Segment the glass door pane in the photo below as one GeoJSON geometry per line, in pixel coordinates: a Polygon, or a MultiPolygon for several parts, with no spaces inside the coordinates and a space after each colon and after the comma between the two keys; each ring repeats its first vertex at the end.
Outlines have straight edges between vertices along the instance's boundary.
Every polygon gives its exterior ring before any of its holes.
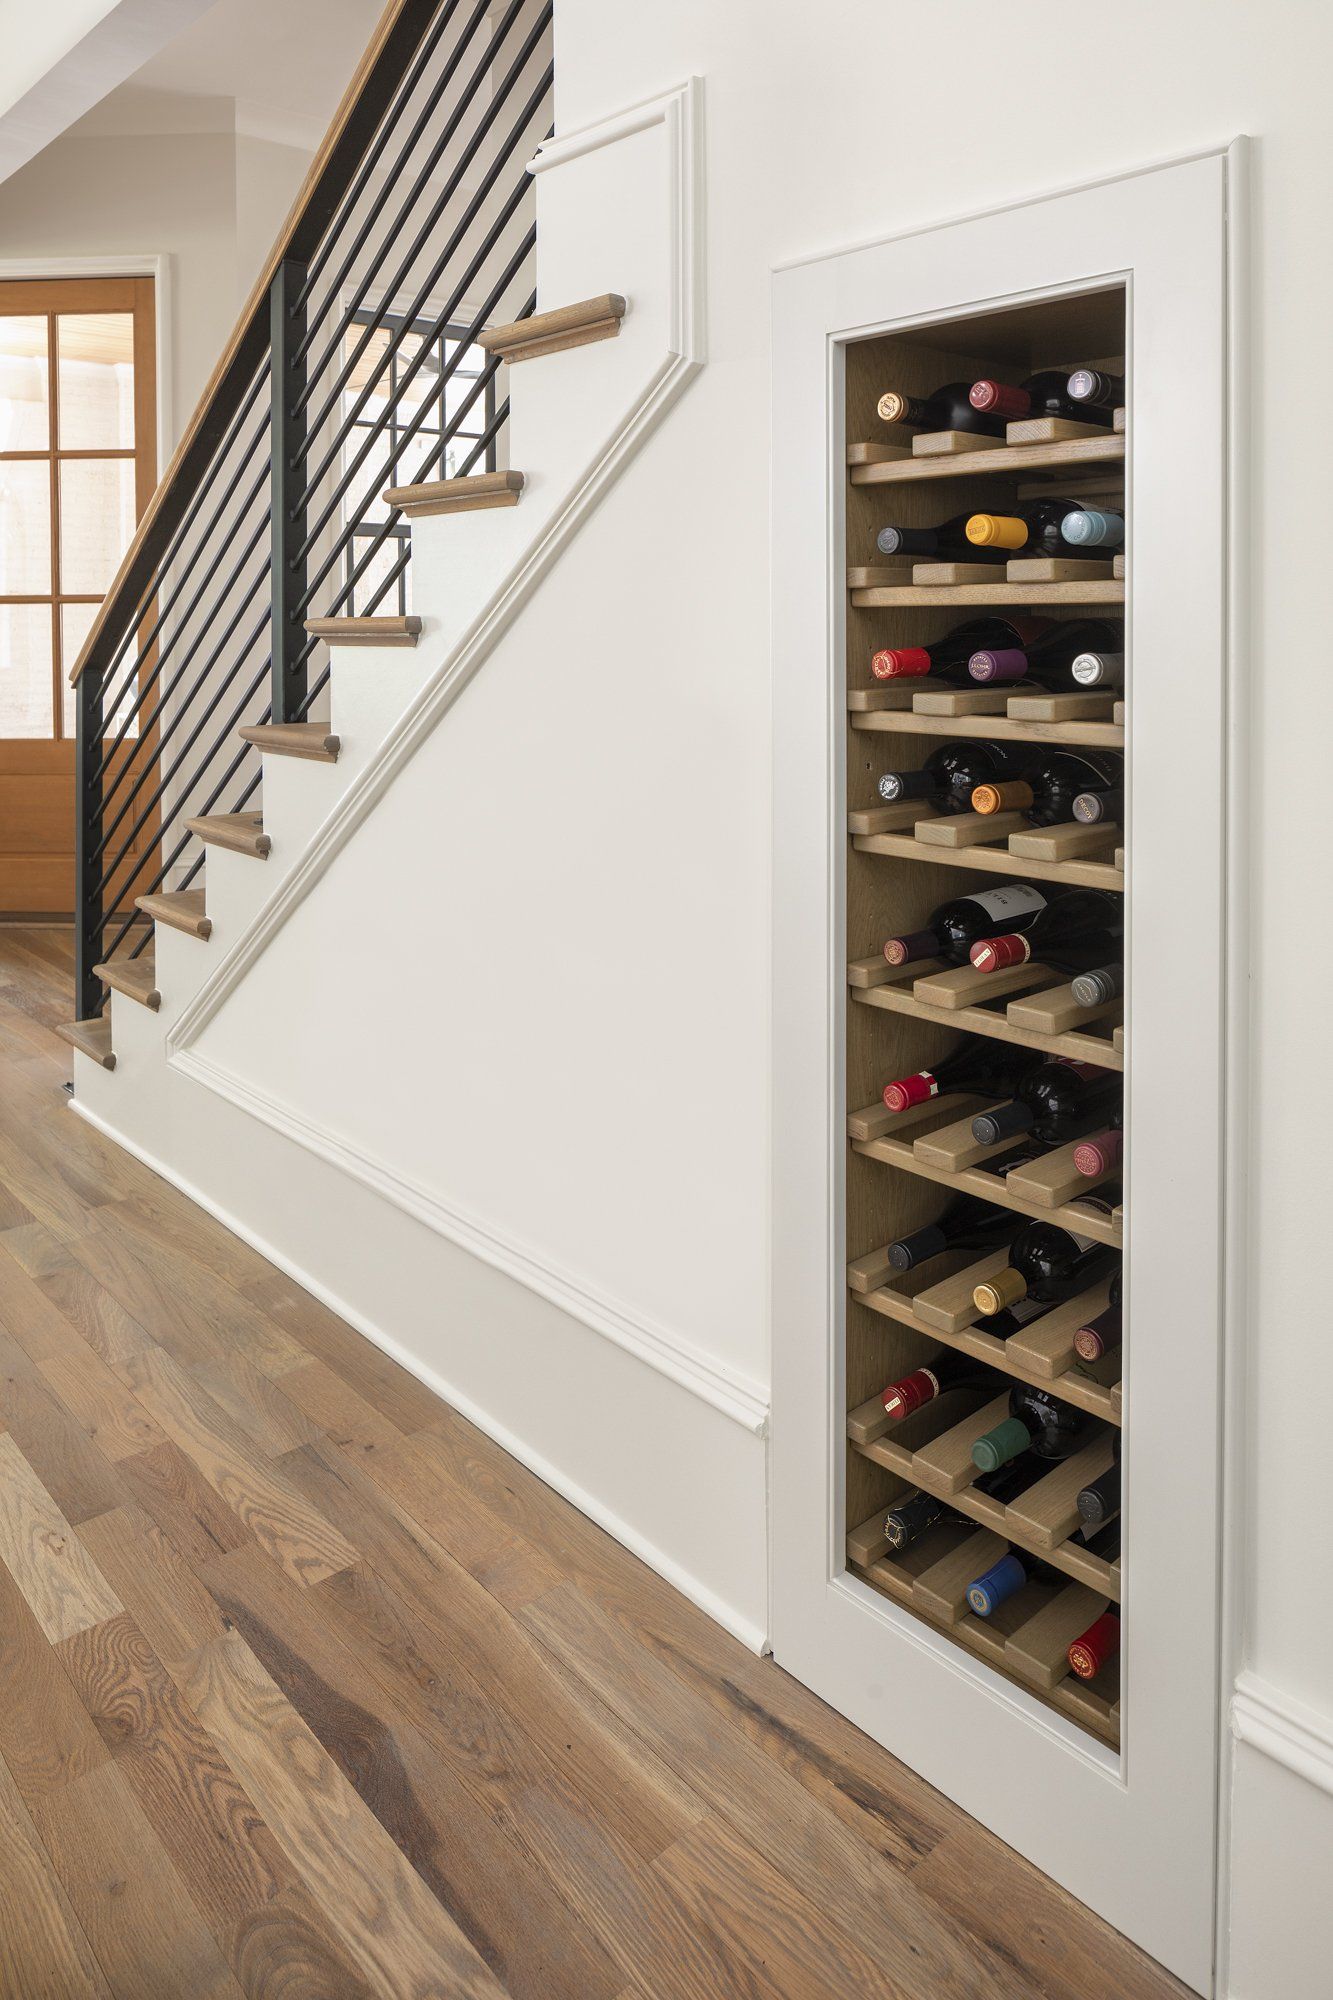
{"type": "Polygon", "coordinates": [[[50,467],[47,459],[0,459],[0,597],[49,596],[52,587],[50,467]]]}
{"type": "Polygon", "coordinates": [[[109,586],[135,530],[135,471],[133,458],[61,459],[60,464],[60,583],[62,595],[79,595],[104,592],[109,586]]]}
{"type": "Polygon", "coordinates": [[[133,449],[134,437],[133,314],[119,313],[60,315],[57,324],[57,372],[58,443],[61,451],[133,449]]]}
{"type": "Polygon", "coordinates": [[[53,734],[53,639],[51,611],[49,605],[0,605],[0,740],[48,738],[53,734]]]}
{"type": "Polygon", "coordinates": [[[49,445],[48,390],[48,323],[45,315],[0,316],[0,453],[19,451],[46,451],[49,445]]]}

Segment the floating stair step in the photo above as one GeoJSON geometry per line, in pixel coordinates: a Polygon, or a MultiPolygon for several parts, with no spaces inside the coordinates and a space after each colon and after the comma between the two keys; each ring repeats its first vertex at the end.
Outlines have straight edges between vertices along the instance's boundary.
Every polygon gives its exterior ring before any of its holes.
{"type": "Polygon", "coordinates": [[[516,505],[524,486],[524,476],[521,472],[504,471],[387,489],[383,496],[386,504],[401,511],[408,519],[516,505]]]}
{"type": "Polygon", "coordinates": [[[364,617],[336,617],[311,619],[305,622],[305,631],[311,636],[337,645],[415,646],[422,628],[421,618],[414,616],[376,615],[364,617]]]}
{"type": "Polygon", "coordinates": [[[607,293],[575,304],[486,330],[478,336],[478,345],[510,364],[617,336],[628,304],[623,296],[607,293]]]}
{"type": "Polygon", "coordinates": [[[257,858],[266,858],[271,848],[271,838],[263,830],[262,813],[241,812],[232,814],[202,816],[186,820],[185,825],[207,845],[214,845],[257,858]]]}
{"type": "Polygon", "coordinates": [[[341,740],[322,723],[288,723],[247,726],[238,732],[244,740],[258,746],[265,754],[275,754],[331,763],[336,762],[341,740]]]}
{"type": "Polygon", "coordinates": [[[136,898],[136,907],[154,920],[203,940],[211,936],[212,924],[205,911],[205,892],[200,889],[144,895],[136,898]]]}
{"type": "Polygon", "coordinates": [[[112,988],[153,1011],[160,1007],[161,995],[156,983],[154,951],[151,944],[135,957],[125,955],[94,966],[94,974],[112,988]]]}
{"type": "Polygon", "coordinates": [[[111,1045],[111,1022],[108,1015],[58,1025],[56,1031],[64,1040],[109,1071],[113,1071],[116,1065],[116,1057],[111,1045]]]}

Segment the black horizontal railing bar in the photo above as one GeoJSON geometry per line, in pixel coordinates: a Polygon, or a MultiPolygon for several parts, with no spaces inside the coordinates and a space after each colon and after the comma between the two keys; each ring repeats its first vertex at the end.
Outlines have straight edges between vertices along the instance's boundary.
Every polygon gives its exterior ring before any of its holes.
{"type": "MultiPolygon", "coordinates": [[[[467,291],[531,189],[526,170],[495,218],[451,294],[428,325],[416,355],[404,366],[399,382],[386,399],[379,420],[388,423],[400,407],[431,355],[434,343],[450,324],[467,291]]],[[[529,250],[525,248],[508,266],[470,327],[459,336],[455,351],[439,372],[438,397],[434,388],[424,397],[409,434],[413,436],[438,400],[442,408],[445,385],[461,365],[466,348],[473,340],[529,250]]],[[[373,426],[369,434],[324,501],[323,509],[298,552],[298,560],[306,561],[381,434],[373,426]]],[[[306,507],[333,466],[357,420],[349,414],[329,444],[315,473],[309,473],[298,506],[306,507]]],[[[399,447],[386,471],[402,457],[399,447]]],[[[478,204],[485,199],[488,189],[477,196],[478,204]]]]}
{"type": "MultiPolygon", "coordinates": [[[[177,770],[231,686],[234,676],[221,682],[149,803],[128,836],[127,846],[131,845],[177,770]]],[[[90,856],[90,861],[94,863],[100,860],[144,784],[155,768],[157,759],[146,764],[131,793],[122,806],[111,827],[105,831],[90,856]]],[[[262,576],[237,610],[232,625],[219,646],[224,646],[265,580],[262,576]]],[[[216,655],[198,678],[189,698],[182,706],[180,720],[184,720],[216,660],[216,655]]],[[[236,672],[258,640],[268,616],[267,611],[245,642],[241,650],[236,672]]],[[[121,848],[122,858],[127,848],[121,848]]]]}
{"type": "MultiPolygon", "coordinates": [[[[152,602],[197,520],[197,509],[200,495],[196,495],[183,514],[177,531],[167,547],[105,672],[108,682],[129,649],[152,602]]],[[[267,380],[267,359],[213,459],[210,472],[222,466],[233,448],[267,380]]],[[[224,497],[218,512],[191,554],[185,569],[175,581],[178,589],[188,577],[226,502],[224,497]]],[[[158,616],[123,687],[140,668],[167,614],[165,608],[158,616]]],[[[118,706],[120,695],[103,697],[107,706],[113,713],[118,706]]],[[[248,461],[253,451],[253,440],[242,456],[242,462],[248,461]]]]}
{"type": "MultiPolygon", "coordinates": [[[[461,64],[475,30],[489,12],[491,0],[480,0],[445,64],[385,180],[395,187],[430,119],[461,64]]],[[[339,237],[368,184],[369,171],[359,178],[357,193],[344,204],[343,212],[312,258],[305,282],[298,290],[292,306],[294,313],[307,308],[327,264],[336,249],[339,237]]],[[[372,204],[371,212],[365,217],[351,244],[346,248],[337,274],[328,283],[323,313],[329,300],[336,298],[378,223],[385,218],[372,204]]],[[[294,360],[301,361],[318,334],[318,318],[296,345],[294,360]]],[[[461,0],[453,0],[441,22],[447,26],[461,0]]],[[[397,223],[410,209],[412,194],[398,211],[397,223]]],[[[416,194],[429,176],[418,174],[416,194]]],[[[386,144],[391,128],[386,124],[381,135],[386,144]]],[[[370,170],[378,162],[369,162],[370,170]]]]}
{"type": "MultiPolygon", "coordinates": [[[[100,779],[126,736],[131,722],[139,713],[165,669],[174,648],[183,637],[196,610],[232,546],[225,538],[218,544],[217,551],[187,610],[180,614],[175,628],[160,650],[151,670],[140,682],[138,695],[119,735],[110,744],[92,779],[100,779]]],[[[184,674],[207,633],[208,620],[215,616],[245,564],[269,529],[269,518],[266,510],[242,556],[238,559],[177,668],[177,678],[184,674]]],[[[239,527],[268,480],[268,467],[265,463],[237,511],[239,527]]],[[[152,646],[143,649],[135,668],[116,697],[107,696],[107,705],[114,716],[152,646]]],[[[170,694],[166,689],[153,712],[140,726],[140,741],[151,731],[170,694]]],[[[214,527],[229,502],[225,499],[209,530],[214,527]]],[[[105,795],[108,801],[118,786],[113,782],[105,795]]]]}
{"type": "Polygon", "coordinates": [[[435,16],[439,0],[406,0],[374,53],[337,134],[325,151],[280,246],[248,300],[206,396],[153,497],[147,517],[133,541],[76,670],[79,675],[90,666],[104,672],[112,646],[134,621],[129,607],[138,602],[180,515],[203,483],[218,446],[269,348],[269,279],[280,257],[308,260],[322,240],[378,126],[386,102],[435,16]]]}
{"type": "MultiPolygon", "coordinates": [[[[409,544],[396,560],[378,591],[364,609],[361,615],[370,616],[388,590],[394,587],[410,565],[411,553],[409,544]]],[[[313,704],[331,680],[332,667],[331,661],[326,663],[324,669],[311,686],[299,710],[295,719],[302,720],[306,719],[313,704]]],[[[307,657],[318,642],[311,639],[307,648],[307,657]]]]}
{"type": "MultiPolygon", "coordinates": [[[[397,299],[466,172],[500,114],[551,19],[551,0],[546,3],[436,198],[428,210],[396,272],[383,288],[386,298],[397,299]]],[[[365,276],[319,361],[309,370],[309,385],[299,404],[305,408],[336,354],[348,323],[352,323],[381,272],[378,263],[365,276]]],[[[361,356],[388,309],[386,305],[364,329],[351,354],[345,360],[316,415],[309,420],[308,431],[317,432],[333,410],[361,356]]],[[[503,163],[552,85],[554,66],[548,64],[524,114],[499,151],[503,163]]],[[[390,340],[390,352],[395,352],[428,299],[431,285],[442,266],[442,258],[403,315],[403,323],[390,340]]],[[[524,0],[514,0],[516,9],[524,0]]]]}
{"type": "MultiPolygon", "coordinates": [[[[463,0],[447,0],[400,82],[356,174],[345,193],[318,249],[309,257],[306,277],[296,290],[291,307],[293,318],[305,309],[338,240],[370,184],[370,180],[463,0]]],[[[419,137],[441,90],[446,87],[454,71],[446,64],[425,108],[414,123],[412,133],[399,154],[395,170],[419,137]]],[[[484,14],[491,0],[481,0],[481,10],[484,14]]],[[[304,350],[304,345],[297,352],[297,359],[304,350]]]]}

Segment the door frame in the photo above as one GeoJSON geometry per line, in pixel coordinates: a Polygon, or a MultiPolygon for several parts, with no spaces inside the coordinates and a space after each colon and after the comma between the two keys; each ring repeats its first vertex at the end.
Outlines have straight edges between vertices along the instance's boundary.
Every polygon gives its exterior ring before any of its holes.
{"type": "Polygon", "coordinates": [[[1244,1297],[1244,806],[1223,787],[1242,771],[1244,572],[1236,517],[1244,437],[1237,384],[1246,142],[791,265],[774,273],[774,747],[772,1625],[776,1660],[1194,1986],[1211,1994],[1226,1901],[1219,1868],[1229,1755],[1225,1718],[1238,1657],[1240,1455],[1235,1451],[1244,1297]],[[848,1573],[841,1550],[843,1281],[841,1096],[844,801],[843,353],[849,341],[1111,281],[1126,282],[1140,371],[1130,463],[1140,544],[1125,612],[1142,656],[1197,632],[1183,672],[1146,678],[1130,708],[1129,738],[1137,850],[1163,854],[1178,831],[1164,783],[1153,788],[1153,749],[1204,719],[1204,800],[1179,870],[1203,908],[1197,954],[1219,977],[1217,1013],[1183,1044],[1170,1030],[1169,1003],[1183,970],[1161,877],[1129,863],[1129,959],[1138,1008],[1126,1114],[1141,1135],[1126,1276],[1158,1323],[1186,1327],[1178,1343],[1138,1344],[1126,1367],[1126,1479],[1131,1508],[1179,1521],[1192,1558],[1168,1591],[1160,1564],[1126,1576],[1126,1742],[1118,1758],[848,1573]],[[1180,586],[1164,560],[1170,501],[1203,492],[1180,586]],[[1185,1186],[1146,1163],[1168,1161],[1183,1099],[1195,1110],[1199,1144],[1185,1186]],[[1187,1388],[1195,1419],[1186,1453],[1174,1452],[1165,1410],[1187,1388]],[[1167,1208],[1188,1227],[1197,1262],[1186,1275],[1160,1222],[1167,1208]],[[1201,354],[1206,415],[1191,412],[1182,350],[1201,354]]]}

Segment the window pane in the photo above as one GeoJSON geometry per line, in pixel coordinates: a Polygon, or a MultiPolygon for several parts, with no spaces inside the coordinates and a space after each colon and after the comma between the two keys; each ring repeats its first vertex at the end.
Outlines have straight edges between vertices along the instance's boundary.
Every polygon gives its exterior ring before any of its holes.
{"type": "Polygon", "coordinates": [[[50,464],[46,459],[0,461],[0,596],[42,595],[51,592],[50,464]]]}
{"type": "MultiPolygon", "coordinates": [[[[404,541],[391,534],[379,548],[355,584],[353,604],[349,608],[352,615],[361,615],[366,611],[379,590],[401,561],[404,550],[404,541]]],[[[380,614],[395,615],[408,609],[407,579],[410,575],[410,568],[390,586],[385,596],[375,608],[380,614]]],[[[351,544],[348,573],[368,555],[370,539],[356,536],[351,544]]]]}
{"type": "MultiPolygon", "coordinates": [[[[69,683],[68,677],[77,661],[99,607],[91,604],[66,604],[61,607],[61,638],[62,730],[65,737],[73,739],[76,733],[76,691],[69,683]]],[[[119,729],[127,718],[128,702],[121,705],[120,712],[108,728],[119,729]]],[[[115,675],[113,685],[118,687],[125,674],[122,666],[115,675]]],[[[137,733],[137,727],[132,725],[130,734],[137,733]]]]}
{"type": "Polygon", "coordinates": [[[57,321],[58,405],[59,444],[62,449],[133,448],[134,436],[133,316],[129,313],[61,315],[57,321]]]}
{"type": "Polygon", "coordinates": [[[46,450],[49,446],[47,324],[45,316],[0,317],[0,452],[26,450],[46,450]]]}
{"type": "Polygon", "coordinates": [[[51,611],[49,605],[33,606],[0,606],[0,739],[49,737],[52,733],[52,697],[53,679],[51,611]]]}
{"type": "Polygon", "coordinates": [[[60,468],[61,593],[71,595],[106,591],[135,529],[134,462],[128,459],[62,461],[60,468]]]}
{"type": "MultiPolygon", "coordinates": [[[[373,384],[375,392],[362,407],[361,416],[368,418],[380,415],[390,391],[390,367],[387,352],[391,335],[389,329],[381,327],[373,331],[353,365],[351,374],[343,392],[344,414],[359,400],[362,391],[373,384]]],[[[357,321],[348,327],[344,337],[343,361],[345,365],[356,351],[366,333],[366,327],[357,321]]]]}

